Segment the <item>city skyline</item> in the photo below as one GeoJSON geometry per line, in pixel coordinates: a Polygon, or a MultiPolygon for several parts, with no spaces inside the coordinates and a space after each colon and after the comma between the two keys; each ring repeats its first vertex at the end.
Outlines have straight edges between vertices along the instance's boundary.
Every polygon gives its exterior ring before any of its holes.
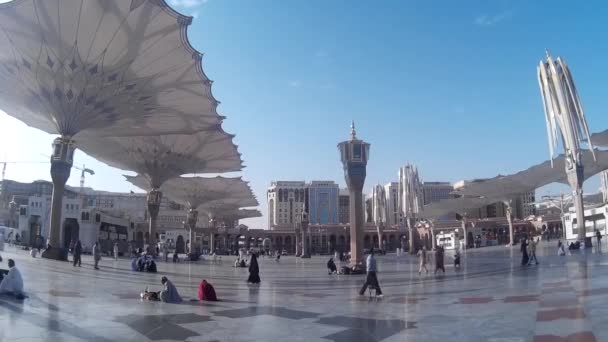
{"type": "MultiPolygon", "coordinates": [[[[383,8],[374,8],[372,4],[353,6],[341,1],[327,3],[320,1],[303,4],[284,4],[266,1],[235,7],[221,1],[174,1],[168,1],[181,12],[195,17],[188,34],[195,46],[204,53],[205,69],[214,81],[214,94],[222,103],[218,109],[229,118],[225,122],[226,131],[234,133],[247,169],[226,176],[240,175],[251,183],[265,217],[244,222],[254,228],[264,228],[268,212],[264,199],[267,186],[274,180],[331,180],[345,187],[336,144],[348,137],[350,119],[355,119],[359,136],[372,144],[364,193],[368,193],[374,184],[395,181],[398,167],[408,162],[417,163],[423,180],[452,182],[515,172],[547,159],[549,155],[541,102],[534,70],[546,47],[570,63],[593,133],[608,127],[602,111],[604,102],[601,91],[607,72],[601,65],[603,48],[591,43],[602,35],[596,19],[606,15],[606,8],[561,8],[558,3],[551,7],[517,1],[491,2],[468,1],[464,4],[446,4],[442,7],[391,2],[383,8]],[[590,20],[576,20],[566,27],[556,24],[568,16],[590,17],[590,20]],[[535,22],[539,15],[555,20],[555,25],[540,25],[535,22]],[[577,39],[583,33],[587,39],[577,39]]],[[[47,161],[53,137],[24,125],[2,113],[0,117],[0,129],[5,141],[0,152],[1,161],[47,161]]],[[[77,151],[75,166],[84,164],[96,171],[94,176],[87,175],[86,185],[101,190],[142,192],[124,181],[121,171],[107,167],[77,151]]],[[[6,178],[21,181],[50,178],[47,164],[8,164],[6,178]]],[[[586,192],[595,192],[599,186],[597,179],[586,182],[586,192]]],[[[80,173],[74,170],[67,184],[78,187],[80,173]]]]}

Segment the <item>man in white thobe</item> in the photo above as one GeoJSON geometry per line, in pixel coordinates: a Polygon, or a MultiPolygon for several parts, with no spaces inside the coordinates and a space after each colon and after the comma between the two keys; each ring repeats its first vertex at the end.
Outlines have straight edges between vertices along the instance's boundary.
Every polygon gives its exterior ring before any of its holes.
{"type": "Polygon", "coordinates": [[[23,280],[21,275],[18,269],[16,268],[14,260],[10,259],[8,261],[9,270],[8,274],[4,275],[1,283],[0,281],[0,294],[11,294],[17,296],[23,295],[23,280]]]}

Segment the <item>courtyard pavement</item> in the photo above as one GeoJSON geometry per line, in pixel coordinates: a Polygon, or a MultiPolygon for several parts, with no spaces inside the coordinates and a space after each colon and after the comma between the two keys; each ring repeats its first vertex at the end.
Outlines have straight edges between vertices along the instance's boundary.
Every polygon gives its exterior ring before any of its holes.
{"type": "Polygon", "coordinates": [[[521,267],[519,248],[491,247],[466,251],[460,272],[453,269],[450,252],[446,256],[446,274],[433,275],[433,262],[429,263],[431,274],[418,276],[416,257],[389,255],[378,257],[379,279],[385,297],[378,301],[357,295],[365,276],[328,275],[325,266],[328,257],[315,257],[305,260],[287,256],[278,261],[260,257],[261,286],[246,285],[247,269],[233,268],[234,257],[223,257],[222,262],[170,263],[158,262],[158,274],[138,273],[130,271],[130,260],[105,258],[100,263],[101,270],[93,270],[91,256],[84,256],[82,268],[74,267],[69,263],[30,257],[27,253],[7,246],[0,268],[7,268],[7,258],[13,258],[22,273],[29,298],[21,302],[0,295],[0,341],[307,341],[370,341],[424,341],[561,342],[608,341],[608,247],[604,245],[605,255],[594,250],[581,251],[561,257],[557,256],[555,241],[541,243],[538,252],[540,266],[521,267]],[[172,280],[186,301],[180,304],[141,301],[138,294],[146,288],[160,289],[160,278],[163,274],[172,280]],[[195,301],[198,285],[203,278],[213,284],[221,301],[212,303],[195,301]]]}

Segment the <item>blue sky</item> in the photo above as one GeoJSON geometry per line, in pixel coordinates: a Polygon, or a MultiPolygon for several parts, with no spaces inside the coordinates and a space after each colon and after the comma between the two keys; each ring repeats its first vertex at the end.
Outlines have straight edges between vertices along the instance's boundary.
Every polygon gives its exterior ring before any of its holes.
{"type": "MultiPolygon", "coordinates": [[[[225,129],[234,134],[247,167],[242,174],[251,184],[261,203],[261,211],[266,214],[265,191],[271,180],[334,180],[344,185],[336,144],[347,138],[351,119],[355,120],[359,136],[372,144],[366,190],[376,183],[396,180],[398,167],[409,161],[417,164],[423,179],[452,181],[512,173],[547,159],[549,155],[543,111],[536,76],[536,67],[547,47],[554,56],[563,56],[571,67],[592,132],[607,129],[605,92],[608,87],[608,71],[602,63],[608,51],[605,40],[607,30],[608,5],[600,1],[586,1],[575,5],[571,0],[546,2],[509,0],[497,1],[376,1],[310,0],[304,1],[168,0],[181,12],[195,17],[189,31],[190,40],[204,55],[204,70],[214,81],[213,95],[222,102],[219,111],[226,116],[225,129]]],[[[5,115],[0,115],[1,148],[0,160],[47,160],[52,137],[23,125],[5,115]]],[[[87,185],[106,190],[125,191],[132,189],[120,176],[123,172],[107,167],[79,153],[76,162],[94,168],[97,174],[87,179],[87,185]]],[[[22,180],[50,179],[48,164],[14,164],[7,167],[7,178],[22,180]]],[[[265,218],[244,222],[256,228],[264,228],[267,222],[265,218]]],[[[73,172],[68,184],[78,185],[79,173],[73,172]]],[[[586,190],[597,190],[597,181],[592,179],[586,190]]]]}

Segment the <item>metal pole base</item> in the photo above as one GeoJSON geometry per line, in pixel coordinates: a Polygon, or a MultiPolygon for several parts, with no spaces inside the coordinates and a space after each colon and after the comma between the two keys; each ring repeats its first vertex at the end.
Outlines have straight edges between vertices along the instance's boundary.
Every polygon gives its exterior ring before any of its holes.
{"type": "Polygon", "coordinates": [[[59,248],[53,247],[49,250],[44,250],[46,251],[42,252],[41,257],[43,258],[62,261],[68,261],[68,249],[66,248],[59,248]]]}

